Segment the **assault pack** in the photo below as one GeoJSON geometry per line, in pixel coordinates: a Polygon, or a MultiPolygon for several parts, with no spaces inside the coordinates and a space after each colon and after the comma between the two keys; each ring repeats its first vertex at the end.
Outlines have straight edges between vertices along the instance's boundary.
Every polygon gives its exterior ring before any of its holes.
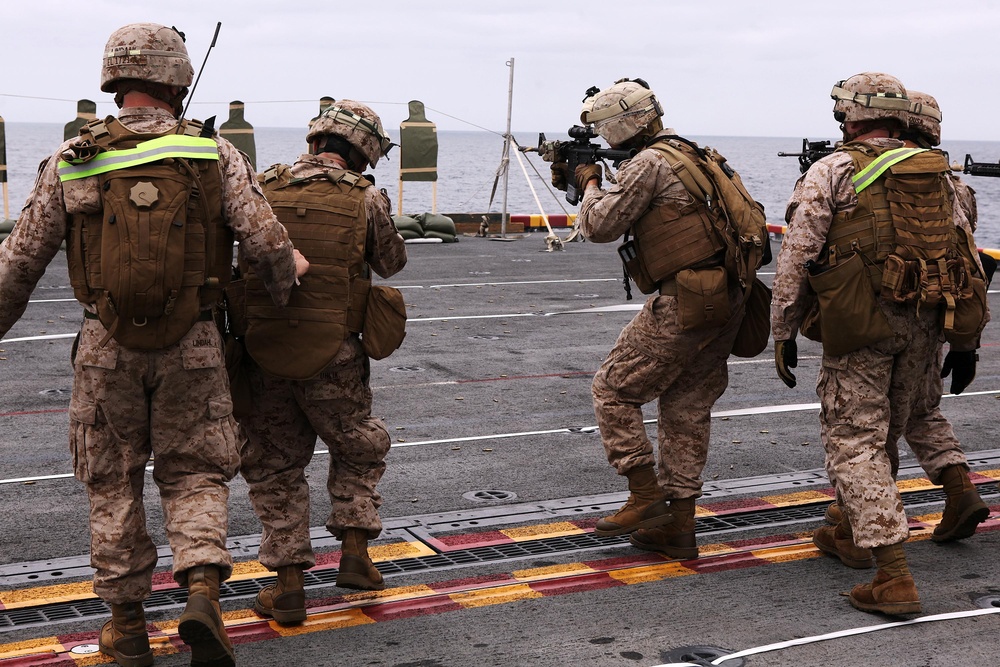
{"type": "Polygon", "coordinates": [[[71,215],[66,237],[70,282],[81,303],[96,305],[97,315],[109,334],[126,348],[148,350],[165,348],[179,341],[201,317],[209,317],[231,275],[234,235],[222,220],[221,175],[218,166],[218,146],[211,137],[213,130],[193,120],[182,121],[166,134],[137,134],[111,116],[90,122],[80,130],[81,141],[70,148],[74,156],[59,162],[58,171],[62,183],[96,176],[102,201],[100,211],[71,215]]]}
{"type": "Polygon", "coordinates": [[[947,181],[950,169],[946,156],[939,150],[906,147],[887,149],[857,142],[844,145],[840,150],[848,153],[854,162],[855,174],[853,181],[859,204],[852,212],[835,215],[821,259],[825,271],[858,254],[867,266],[872,291],[887,301],[941,309],[945,338],[953,344],[967,346],[976,343],[987,317],[986,288],[973,239],[962,228],[955,226],[947,181]]]}

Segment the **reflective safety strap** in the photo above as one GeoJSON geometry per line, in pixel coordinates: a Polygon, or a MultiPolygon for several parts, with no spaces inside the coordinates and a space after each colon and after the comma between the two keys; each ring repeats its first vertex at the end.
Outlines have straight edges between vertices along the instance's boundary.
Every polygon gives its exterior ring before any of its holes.
{"type": "Polygon", "coordinates": [[[885,152],[852,178],[856,192],[859,193],[878,179],[888,169],[899,162],[919,153],[924,152],[929,149],[903,147],[885,152]]]}
{"type": "Polygon", "coordinates": [[[166,158],[180,158],[218,160],[218,145],[210,138],[193,137],[181,135],[168,135],[141,143],[132,149],[104,151],[91,161],[81,164],[75,164],[65,161],[60,161],[58,167],[59,179],[63,182],[92,176],[116,170],[128,168],[157,161],[166,158]]]}

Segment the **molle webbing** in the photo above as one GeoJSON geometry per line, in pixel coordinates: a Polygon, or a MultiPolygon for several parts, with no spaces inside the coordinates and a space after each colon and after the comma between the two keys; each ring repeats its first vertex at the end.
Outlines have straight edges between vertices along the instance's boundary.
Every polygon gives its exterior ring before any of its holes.
{"type": "Polygon", "coordinates": [[[668,280],[685,268],[719,266],[725,246],[715,229],[708,210],[714,200],[715,188],[697,165],[699,158],[693,149],[680,141],[656,142],[650,147],[663,155],[693,198],[691,203],[679,209],[672,205],[655,207],[646,212],[632,227],[640,262],[653,282],[668,280]]]}

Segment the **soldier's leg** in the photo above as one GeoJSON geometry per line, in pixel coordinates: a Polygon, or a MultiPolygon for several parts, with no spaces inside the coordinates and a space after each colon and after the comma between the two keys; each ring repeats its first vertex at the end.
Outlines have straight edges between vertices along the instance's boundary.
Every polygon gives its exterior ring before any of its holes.
{"type": "Polygon", "coordinates": [[[342,354],[320,376],[320,380],[307,385],[300,399],[311,423],[330,450],[330,465],[327,486],[331,502],[331,511],[326,524],[331,533],[343,542],[337,584],[344,587],[377,590],[384,587],[382,577],[369,558],[367,542],[381,534],[382,524],[378,511],[382,500],[376,488],[385,471],[385,458],[391,448],[389,434],[382,420],[372,415],[372,394],[370,386],[370,363],[357,338],[351,337],[342,346],[342,354]]]}
{"type": "Polygon", "coordinates": [[[151,422],[154,463],[153,476],[160,490],[167,535],[173,554],[174,578],[182,584],[184,571],[199,566],[218,566],[223,581],[231,574],[232,558],[226,546],[228,483],[238,470],[239,460],[236,444],[236,428],[219,333],[213,322],[201,321],[178,344],[156,354],[157,364],[149,384],[152,389],[151,422]]]}
{"type": "Polygon", "coordinates": [[[241,421],[242,434],[246,437],[241,446],[241,474],[249,484],[249,497],[263,528],[259,557],[260,563],[271,570],[289,566],[311,567],[316,563],[310,539],[310,493],[305,471],[313,456],[317,434],[297,402],[292,382],[270,376],[254,365],[247,365],[253,411],[241,421]]]}
{"type": "Polygon", "coordinates": [[[157,560],[156,549],[147,532],[143,496],[145,468],[150,454],[148,408],[142,384],[147,356],[122,350],[113,339],[100,346],[105,331],[98,321],[85,319],[75,360],[75,374],[70,409],[70,444],[75,475],[86,487],[90,503],[91,563],[95,570],[94,592],[108,603],[120,605],[140,602],[150,594],[152,573],[157,560]]]}

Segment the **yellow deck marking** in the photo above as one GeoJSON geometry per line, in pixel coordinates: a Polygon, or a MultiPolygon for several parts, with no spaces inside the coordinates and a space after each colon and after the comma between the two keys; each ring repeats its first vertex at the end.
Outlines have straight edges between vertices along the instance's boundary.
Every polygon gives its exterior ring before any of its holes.
{"type": "Polygon", "coordinates": [[[516,541],[525,541],[542,537],[553,537],[576,534],[583,534],[585,530],[569,522],[557,522],[555,523],[545,524],[513,528],[500,530],[501,533],[516,541]]]}
{"type": "Polygon", "coordinates": [[[413,599],[438,593],[434,589],[427,585],[420,584],[411,586],[387,588],[381,591],[369,591],[353,593],[343,596],[345,601],[354,602],[373,601],[384,602],[408,599],[413,599]]]}
{"type": "Polygon", "coordinates": [[[666,562],[666,563],[628,568],[609,572],[610,578],[629,584],[643,583],[657,581],[664,579],[696,574],[696,571],[686,567],[677,562],[666,562]]]}
{"type": "Polygon", "coordinates": [[[576,574],[586,574],[598,572],[596,570],[580,563],[570,563],[568,564],[556,565],[544,567],[519,570],[515,570],[512,574],[514,578],[522,581],[541,580],[550,579],[554,575],[568,576],[576,574]]]}
{"type": "Polygon", "coordinates": [[[817,548],[810,542],[805,544],[797,544],[778,547],[771,547],[759,550],[753,550],[749,553],[760,559],[772,563],[778,563],[791,562],[811,558],[817,558],[821,555],[817,548]]]}
{"type": "Polygon", "coordinates": [[[393,560],[401,558],[407,558],[434,555],[436,552],[424,543],[420,542],[401,542],[392,544],[369,546],[369,556],[374,562],[393,560]]]}
{"type": "Polygon", "coordinates": [[[231,578],[235,579],[256,578],[262,575],[266,576],[270,573],[266,567],[259,563],[259,561],[251,561],[237,562],[233,564],[232,576],[231,578]]]}
{"type": "Polygon", "coordinates": [[[916,478],[915,479],[901,480],[897,480],[897,488],[901,491],[909,491],[929,489],[935,487],[927,478],[916,478]]]}
{"type": "Polygon", "coordinates": [[[0,600],[6,609],[13,609],[38,605],[44,603],[62,602],[76,600],[82,597],[96,597],[93,592],[93,584],[90,580],[83,582],[42,586],[34,588],[11,590],[0,593],[0,600]]]}
{"type": "Polygon", "coordinates": [[[301,625],[284,627],[273,621],[269,623],[270,628],[282,636],[296,636],[324,630],[329,630],[376,623],[375,620],[365,615],[362,609],[355,608],[311,614],[301,625]]]}
{"type": "Polygon", "coordinates": [[[466,608],[471,608],[502,604],[519,600],[541,598],[543,594],[533,590],[526,584],[495,587],[464,593],[455,593],[448,595],[452,600],[466,608]]]}
{"type": "Polygon", "coordinates": [[[775,505],[780,507],[825,500],[830,501],[835,499],[829,495],[816,491],[809,490],[795,493],[761,497],[761,501],[775,505]]]}

